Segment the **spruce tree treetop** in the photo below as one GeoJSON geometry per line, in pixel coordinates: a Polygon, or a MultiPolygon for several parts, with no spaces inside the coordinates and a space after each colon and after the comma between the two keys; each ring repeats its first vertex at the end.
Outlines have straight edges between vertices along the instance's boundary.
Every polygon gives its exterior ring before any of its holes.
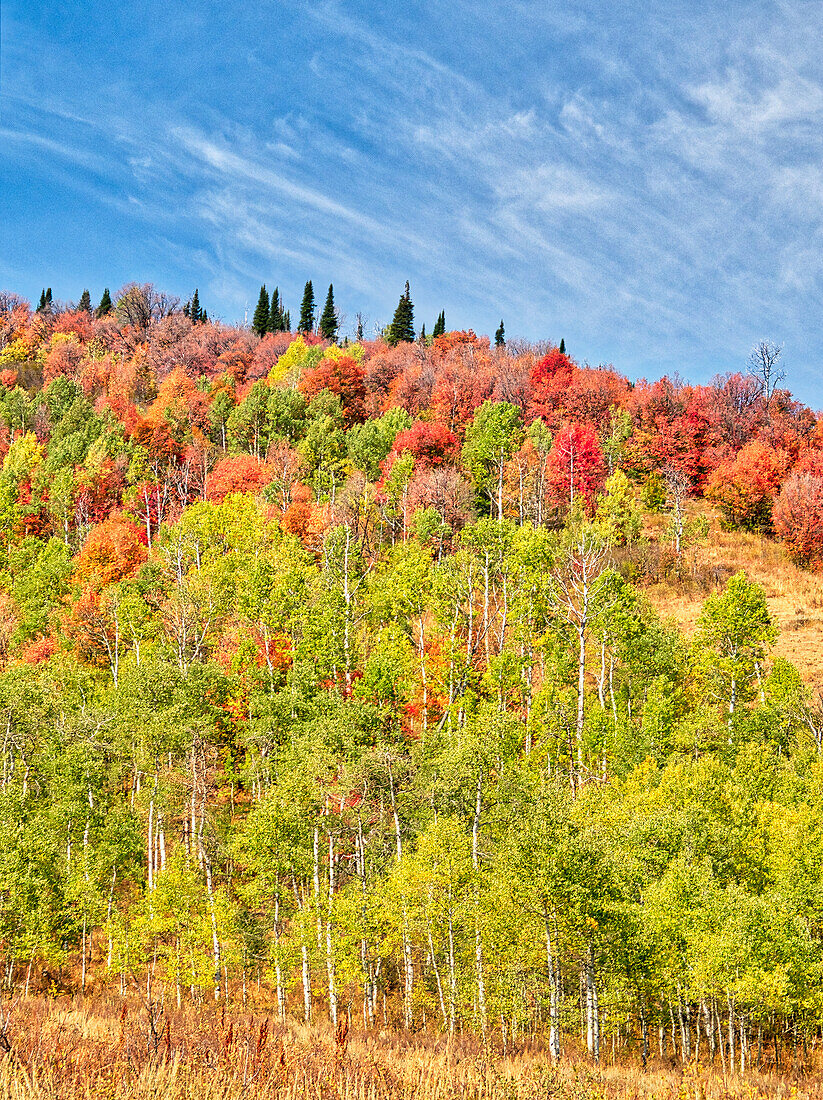
{"type": "Polygon", "coordinates": [[[253,317],[252,324],[252,328],[258,335],[262,337],[268,329],[269,319],[269,296],[264,283],[261,287],[258,302],[253,317]]]}
{"type": "Polygon", "coordinates": [[[283,330],[283,319],[282,306],[279,294],[279,287],[276,287],[271,296],[268,326],[268,331],[272,333],[276,333],[283,330]]]}
{"type": "Polygon", "coordinates": [[[500,347],[505,346],[505,330],[502,318],[499,326],[495,333],[495,346],[500,347]]]}
{"type": "Polygon", "coordinates": [[[104,291],[96,311],[96,317],[101,318],[112,312],[113,305],[108,286],[104,290],[104,291]]]}
{"type": "Polygon", "coordinates": [[[304,293],[301,305],[300,319],[298,325],[298,332],[306,334],[313,332],[315,323],[315,317],[316,307],[312,281],[310,280],[305,283],[304,293]]]}
{"type": "Polygon", "coordinates": [[[41,294],[36,311],[37,312],[42,312],[46,307],[46,297],[45,288],[41,289],[41,294]]]}
{"type": "Polygon", "coordinates": [[[319,328],[320,334],[324,339],[335,340],[339,324],[336,313],[333,294],[333,285],[330,283],[324,308],[319,323],[319,328]]]}
{"type": "Polygon", "coordinates": [[[89,289],[84,289],[81,295],[78,305],[78,310],[87,312],[90,315],[92,311],[89,289]]]}
{"type": "Polygon", "coordinates": [[[410,286],[407,280],[404,292],[401,296],[391,324],[388,329],[386,335],[387,344],[394,345],[400,342],[413,342],[415,338],[413,311],[413,304],[410,297],[410,286]]]}
{"type": "Polygon", "coordinates": [[[558,351],[559,350],[561,354],[565,354],[566,352],[565,342],[563,338],[562,337],[560,343],[558,351]]]}
{"type": "Polygon", "coordinates": [[[198,290],[197,287],[191,300],[190,311],[191,322],[198,323],[202,320],[202,312],[200,307],[198,290]]]}
{"type": "Polygon", "coordinates": [[[441,311],[436,320],[435,325],[432,331],[432,337],[437,338],[445,333],[445,315],[444,311],[441,311]]]}

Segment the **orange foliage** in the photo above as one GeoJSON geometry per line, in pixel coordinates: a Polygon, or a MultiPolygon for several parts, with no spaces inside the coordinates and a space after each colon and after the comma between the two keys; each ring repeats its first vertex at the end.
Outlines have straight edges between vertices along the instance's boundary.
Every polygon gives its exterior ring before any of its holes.
{"type": "Polygon", "coordinates": [[[328,390],[340,397],[344,420],[347,427],[354,423],[362,422],[366,417],[365,400],[366,396],[364,367],[351,356],[345,355],[334,359],[326,358],[322,359],[317,367],[308,369],[303,372],[298,383],[298,389],[309,401],[324,390],[328,390]]]}
{"type": "Polygon", "coordinates": [[[739,451],[733,459],[718,466],[710,477],[705,493],[706,498],[718,504],[728,525],[749,529],[763,528],[769,526],[773,500],[790,465],[790,456],[784,451],[776,451],[761,440],[754,440],[739,451]]]}
{"type": "Polygon", "coordinates": [[[273,472],[270,467],[248,453],[221,458],[216,464],[207,483],[207,499],[217,502],[222,501],[228,494],[238,492],[258,492],[272,481],[273,472]]]}
{"type": "Polygon", "coordinates": [[[147,557],[145,534],[141,526],[117,513],[93,527],[84,545],[76,558],[74,578],[82,586],[97,590],[128,577],[133,577],[147,557]]]}

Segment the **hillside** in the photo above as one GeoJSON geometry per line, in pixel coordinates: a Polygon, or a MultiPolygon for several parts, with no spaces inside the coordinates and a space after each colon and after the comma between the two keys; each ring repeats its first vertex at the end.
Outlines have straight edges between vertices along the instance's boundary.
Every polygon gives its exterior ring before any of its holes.
{"type": "MultiPolygon", "coordinates": [[[[772,652],[794,663],[808,685],[818,689],[823,685],[823,578],[795,565],[780,545],[773,539],[757,533],[724,530],[717,510],[701,502],[693,502],[689,511],[706,517],[709,523],[706,544],[692,548],[682,583],[663,582],[646,586],[644,591],[662,617],[671,617],[689,638],[693,635],[705,595],[716,588],[731,575],[742,569],[763,588],[769,612],[780,631],[772,652]]],[[[658,517],[646,516],[646,532],[650,539],[659,538],[662,525],[658,517]]]]}
{"type": "Polygon", "coordinates": [[[93,308],[0,294],[0,981],[10,997],[106,995],[109,1017],[139,996],[148,1041],[169,1048],[173,1013],[242,1015],[251,1000],[281,1027],[428,1036],[537,1051],[539,1072],[585,1053],[592,1063],[704,1064],[719,1074],[813,1069],[823,1025],[823,896],[823,715],[820,708],[823,535],[823,422],[757,366],[697,386],[673,377],[632,383],[611,366],[580,365],[560,345],[508,345],[465,331],[416,336],[407,291],[397,326],[374,340],[341,340],[306,307],[294,333],[280,302],[262,294],[252,329],[208,321],[194,296],[185,309],[149,285],[131,284],[93,308]]]}

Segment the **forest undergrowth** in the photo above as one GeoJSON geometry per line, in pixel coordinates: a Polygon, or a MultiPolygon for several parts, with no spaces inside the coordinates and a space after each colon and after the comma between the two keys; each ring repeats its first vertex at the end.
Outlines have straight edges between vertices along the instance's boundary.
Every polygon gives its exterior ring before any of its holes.
{"type": "Polygon", "coordinates": [[[635,1055],[604,1050],[603,1064],[596,1065],[571,1043],[554,1066],[544,1043],[524,1039],[504,1049],[499,1035],[484,1045],[475,1034],[448,1038],[438,1034],[349,1030],[345,1019],[335,1032],[326,1023],[310,1027],[291,1021],[282,1026],[259,1007],[146,1005],[145,1000],[98,995],[84,998],[30,997],[5,1002],[0,1020],[0,1096],[5,1100],[55,1100],[74,1097],[90,1100],[233,1100],[252,1096],[261,1100],[453,1100],[509,1100],[621,1098],[719,1100],[727,1098],[784,1097],[823,1097],[823,1077],[812,1056],[790,1063],[782,1074],[769,1065],[740,1075],[724,1074],[720,1067],[695,1062],[682,1066],[654,1057],[644,1069],[635,1055]]]}

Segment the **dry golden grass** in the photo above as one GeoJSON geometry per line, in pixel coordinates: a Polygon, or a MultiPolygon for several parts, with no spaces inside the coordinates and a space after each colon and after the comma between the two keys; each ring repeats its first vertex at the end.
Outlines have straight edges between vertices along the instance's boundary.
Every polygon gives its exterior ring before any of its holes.
{"type": "Polygon", "coordinates": [[[493,1043],[485,1052],[474,1038],[449,1040],[434,1034],[357,1033],[338,1043],[328,1027],[274,1026],[260,1013],[210,1006],[158,1013],[153,1036],[146,1009],[136,1000],[125,1005],[117,999],[61,1003],[34,997],[3,1010],[10,1013],[5,1035],[11,1048],[0,1060],[0,1098],[11,1100],[149,1100],[238,1100],[251,1097],[269,1100],[533,1100],[552,1097],[579,1100],[630,1098],[641,1100],[778,1097],[823,1098],[823,1080],[816,1075],[728,1077],[706,1067],[658,1065],[644,1071],[633,1061],[597,1067],[590,1062],[565,1060],[554,1068],[541,1045],[528,1046],[504,1057],[493,1043]]]}
{"type": "MultiPolygon", "coordinates": [[[[770,612],[780,630],[774,653],[792,661],[808,684],[823,686],[823,575],[810,573],[797,568],[790,560],[779,543],[759,535],[740,531],[725,532],[720,526],[718,513],[703,501],[690,502],[690,514],[707,516],[709,523],[709,535],[705,544],[686,550],[680,579],[674,577],[649,585],[645,590],[650,601],[662,616],[674,619],[688,637],[693,633],[703,600],[709,594],[722,588],[729,576],[741,569],[764,588],[770,612]]],[[[653,538],[658,538],[664,517],[651,516],[647,521],[647,533],[653,538]]]]}

